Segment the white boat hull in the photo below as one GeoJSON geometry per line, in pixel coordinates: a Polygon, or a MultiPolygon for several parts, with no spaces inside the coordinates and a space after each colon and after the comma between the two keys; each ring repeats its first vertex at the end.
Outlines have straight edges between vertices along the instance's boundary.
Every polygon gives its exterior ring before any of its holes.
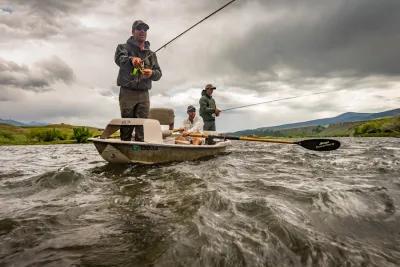
{"type": "Polygon", "coordinates": [[[102,158],[111,163],[117,163],[124,164],[128,163],[151,164],[164,163],[169,162],[194,160],[219,154],[224,152],[231,143],[228,141],[219,142],[214,145],[199,145],[165,144],[157,144],[132,141],[123,141],[116,139],[112,139],[90,138],[89,140],[93,142],[102,158]]]}

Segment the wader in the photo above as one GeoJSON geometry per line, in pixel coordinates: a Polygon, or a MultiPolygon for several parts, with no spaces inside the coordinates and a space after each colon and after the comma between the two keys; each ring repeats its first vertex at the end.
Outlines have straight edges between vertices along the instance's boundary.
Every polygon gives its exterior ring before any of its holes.
{"type": "Polygon", "coordinates": [[[206,131],[216,131],[216,129],[215,120],[211,120],[213,121],[204,121],[204,123],[203,130],[206,131]]]}
{"type": "MultiPolygon", "coordinates": [[[[122,118],[148,118],[149,112],[150,107],[149,94],[148,90],[132,90],[122,87],[120,89],[119,100],[121,115],[122,118]]],[[[132,141],[132,135],[134,129],[135,131],[135,135],[134,140],[143,142],[144,140],[143,126],[120,126],[120,132],[121,140],[126,141],[132,141]]]]}
{"type": "MultiPolygon", "coordinates": [[[[211,121],[204,121],[204,123],[203,130],[206,131],[214,131],[216,130],[215,121],[215,120],[211,121]]],[[[216,142],[212,139],[214,138],[207,137],[205,141],[206,144],[209,145],[214,145],[216,142]]]]}

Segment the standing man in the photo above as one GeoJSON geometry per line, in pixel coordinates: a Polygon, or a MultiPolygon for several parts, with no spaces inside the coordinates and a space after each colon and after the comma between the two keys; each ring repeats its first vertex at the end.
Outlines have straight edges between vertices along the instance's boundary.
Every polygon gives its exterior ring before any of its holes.
{"type": "Polygon", "coordinates": [[[203,130],[208,131],[214,131],[216,130],[215,121],[215,117],[219,116],[219,115],[221,111],[217,108],[216,107],[215,101],[212,97],[213,91],[217,88],[211,84],[207,84],[204,90],[202,90],[201,97],[199,101],[200,107],[200,116],[203,118],[204,124],[203,130]]]}
{"type": "MultiPolygon", "coordinates": [[[[152,81],[157,81],[161,78],[162,74],[160,67],[158,64],[156,54],[150,50],[150,43],[146,40],[149,27],[146,23],[140,20],[136,20],[132,26],[132,35],[125,44],[118,44],[115,54],[115,63],[120,67],[116,84],[120,87],[119,101],[121,114],[121,118],[147,118],[148,116],[150,107],[149,92],[152,86],[152,81]]],[[[132,134],[134,126],[121,126],[120,131],[121,140],[128,141],[132,140],[132,134]]],[[[144,140],[143,126],[135,126],[135,142],[144,140]]]]}

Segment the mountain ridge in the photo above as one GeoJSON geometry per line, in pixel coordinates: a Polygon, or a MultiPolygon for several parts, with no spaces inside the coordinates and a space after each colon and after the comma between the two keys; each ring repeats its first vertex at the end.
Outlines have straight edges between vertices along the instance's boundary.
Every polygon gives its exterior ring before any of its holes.
{"type": "Polygon", "coordinates": [[[45,126],[49,125],[49,123],[43,122],[32,121],[30,122],[22,122],[10,119],[6,119],[6,120],[0,118],[0,124],[6,124],[16,126],[45,126]]]}
{"type": "Polygon", "coordinates": [[[400,108],[394,109],[381,112],[371,113],[346,112],[334,117],[325,118],[306,121],[294,123],[278,125],[276,126],[262,127],[254,129],[247,129],[234,132],[234,134],[256,134],[257,132],[272,131],[291,129],[311,126],[326,125],[341,123],[349,122],[366,121],[385,117],[389,117],[393,116],[400,115],[400,108]]]}

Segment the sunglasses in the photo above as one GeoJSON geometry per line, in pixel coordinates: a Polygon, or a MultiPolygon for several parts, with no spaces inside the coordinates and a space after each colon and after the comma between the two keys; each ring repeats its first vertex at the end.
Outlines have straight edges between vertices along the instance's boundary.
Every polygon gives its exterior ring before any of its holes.
{"type": "Polygon", "coordinates": [[[143,25],[140,25],[135,28],[135,29],[139,31],[142,31],[147,32],[148,28],[147,27],[143,25]]]}

